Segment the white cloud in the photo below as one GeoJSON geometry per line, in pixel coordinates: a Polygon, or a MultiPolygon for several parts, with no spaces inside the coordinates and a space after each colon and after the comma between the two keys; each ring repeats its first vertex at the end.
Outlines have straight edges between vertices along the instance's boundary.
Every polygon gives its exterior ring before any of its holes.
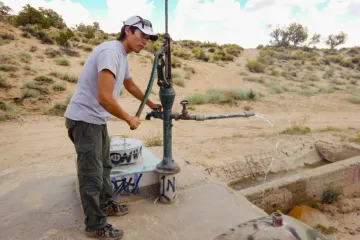
{"type": "Polygon", "coordinates": [[[2,0],[4,4],[12,8],[15,14],[22,10],[24,5],[29,4],[35,8],[43,7],[48,9],[52,9],[62,16],[63,19],[68,26],[71,27],[81,23],[92,24],[93,20],[90,18],[88,10],[79,3],[75,3],[68,0],[53,0],[49,2],[45,2],[44,0],[2,0]]]}
{"type": "Polygon", "coordinates": [[[144,18],[149,18],[151,15],[155,7],[154,1],[140,0],[107,0],[108,12],[107,18],[99,21],[100,26],[105,32],[114,33],[120,32],[122,26],[124,21],[129,17],[133,15],[138,15],[144,18]]]}
{"type": "Polygon", "coordinates": [[[351,14],[358,13],[360,0],[331,0],[321,12],[317,11],[315,3],[325,3],[326,0],[249,0],[243,9],[240,8],[240,4],[234,0],[215,0],[211,1],[207,0],[203,3],[198,0],[179,0],[174,14],[174,21],[170,26],[170,34],[176,39],[191,39],[205,41],[216,41],[219,43],[236,43],[244,47],[255,47],[259,44],[267,44],[269,41],[269,31],[266,27],[270,24],[274,26],[278,25],[283,26],[295,21],[303,24],[308,27],[310,34],[317,32],[324,36],[344,30],[349,36],[347,45],[359,45],[360,38],[357,34],[356,22],[359,22],[359,17],[355,20],[346,20],[345,16],[349,13],[349,8],[353,9],[351,14]],[[301,11],[298,16],[292,16],[292,8],[297,5],[301,11]]]}

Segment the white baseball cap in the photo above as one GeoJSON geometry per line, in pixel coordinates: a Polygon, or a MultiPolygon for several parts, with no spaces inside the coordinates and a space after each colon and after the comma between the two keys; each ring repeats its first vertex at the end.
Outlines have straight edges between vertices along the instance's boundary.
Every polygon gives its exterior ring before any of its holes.
{"type": "Polygon", "coordinates": [[[128,18],[124,23],[125,26],[134,26],[138,28],[139,28],[140,31],[150,36],[150,40],[155,41],[159,38],[158,37],[157,34],[153,32],[152,23],[148,20],[144,19],[139,16],[132,16],[128,18]]]}

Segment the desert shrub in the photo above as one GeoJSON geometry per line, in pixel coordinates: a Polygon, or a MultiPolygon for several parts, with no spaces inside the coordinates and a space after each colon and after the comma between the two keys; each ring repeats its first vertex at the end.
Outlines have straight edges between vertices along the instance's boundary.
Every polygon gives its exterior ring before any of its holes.
{"type": "Polygon", "coordinates": [[[265,47],[261,44],[257,46],[257,50],[258,48],[260,50],[264,48],[265,47]]]}
{"type": "Polygon", "coordinates": [[[329,56],[323,59],[323,61],[325,64],[336,63],[341,63],[342,60],[343,62],[343,57],[338,55],[334,55],[336,56],[329,56]]]}
{"type": "Polygon", "coordinates": [[[247,62],[246,67],[252,72],[259,73],[263,73],[265,70],[265,65],[255,60],[252,60],[247,62]]]}
{"type": "Polygon", "coordinates": [[[213,60],[216,61],[220,61],[218,60],[225,61],[232,61],[234,60],[234,56],[227,54],[224,50],[220,49],[216,50],[216,51],[213,56],[213,60]]]}
{"type": "Polygon", "coordinates": [[[236,44],[227,44],[222,46],[225,48],[225,52],[236,57],[238,57],[241,53],[243,49],[243,48],[236,44]]]}
{"type": "Polygon", "coordinates": [[[70,66],[70,63],[67,59],[63,58],[59,58],[55,59],[56,64],[62,66],[70,66]]]}
{"type": "Polygon", "coordinates": [[[20,62],[21,61],[25,63],[30,63],[30,62],[32,58],[30,54],[23,52],[21,53],[19,53],[20,62]]]}
{"type": "Polygon", "coordinates": [[[280,72],[276,69],[271,69],[271,71],[270,75],[275,76],[279,76],[280,74],[280,72]]]}
{"type": "Polygon", "coordinates": [[[330,69],[326,71],[323,76],[324,79],[328,79],[334,76],[335,71],[333,70],[335,69],[330,69]]]}
{"type": "Polygon", "coordinates": [[[262,77],[247,76],[243,77],[244,82],[245,81],[254,82],[261,83],[265,83],[265,79],[264,81],[263,77],[262,77]]]}
{"type": "Polygon", "coordinates": [[[146,50],[149,52],[154,53],[160,49],[160,46],[158,41],[152,42],[154,41],[149,41],[145,47],[145,51],[146,50]]]}
{"type": "Polygon", "coordinates": [[[181,50],[174,50],[172,53],[173,55],[184,59],[187,60],[191,58],[191,54],[187,51],[181,50]]]}
{"type": "Polygon", "coordinates": [[[71,76],[67,74],[63,74],[65,75],[61,75],[60,78],[61,79],[71,83],[77,83],[78,79],[76,76],[71,76]]]}
{"type": "Polygon", "coordinates": [[[348,98],[348,101],[351,103],[356,104],[360,104],[360,94],[354,94],[348,98]]]}
{"type": "Polygon", "coordinates": [[[38,10],[32,7],[28,4],[24,6],[22,11],[20,11],[16,17],[16,24],[20,26],[25,26],[28,24],[37,24],[41,26],[43,28],[47,28],[51,27],[60,28],[60,29],[66,26],[61,16],[59,15],[54,11],[50,9],[39,8],[38,10]]]}
{"type": "Polygon", "coordinates": [[[272,82],[268,84],[268,88],[270,89],[270,93],[277,94],[282,93],[286,91],[284,87],[279,83],[276,82],[272,82]]]}
{"type": "Polygon", "coordinates": [[[305,122],[299,121],[300,122],[294,121],[292,121],[292,126],[289,128],[288,128],[281,132],[281,134],[298,135],[303,135],[307,134],[311,132],[311,128],[307,126],[303,125],[305,124],[305,122]]]}
{"type": "Polygon", "coordinates": [[[31,34],[27,32],[23,32],[22,34],[21,32],[21,36],[25,38],[31,38],[31,34]]]}
{"type": "Polygon", "coordinates": [[[54,116],[58,116],[62,117],[64,114],[66,110],[67,106],[67,104],[63,103],[56,103],[53,107],[49,109],[48,114],[54,116]]]}
{"type": "Polygon", "coordinates": [[[205,103],[204,96],[203,94],[196,93],[192,95],[187,97],[187,99],[189,103],[189,104],[196,105],[203,104],[205,103]]]}
{"type": "Polygon", "coordinates": [[[159,131],[155,134],[151,132],[148,136],[144,137],[143,142],[144,140],[144,144],[147,148],[148,147],[162,146],[163,144],[163,140],[162,136],[159,131]]]}
{"type": "Polygon", "coordinates": [[[186,64],[183,68],[185,71],[185,79],[190,79],[192,74],[195,74],[196,72],[194,68],[192,67],[186,66],[186,64]]]}
{"type": "Polygon", "coordinates": [[[39,91],[35,89],[25,88],[24,90],[23,88],[22,99],[31,98],[39,98],[41,94],[40,93],[39,91]]]}
{"type": "Polygon", "coordinates": [[[0,33],[0,39],[7,40],[15,40],[15,36],[13,34],[7,33],[0,33]]]}
{"type": "Polygon", "coordinates": [[[45,53],[46,56],[50,58],[54,58],[58,56],[61,56],[61,52],[52,48],[46,48],[45,53]]]}
{"type": "Polygon", "coordinates": [[[91,52],[93,49],[91,47],[83,45],[79,46],[79,48],[80,48],[87,52],[91,52]]]}
{"type": "Polygon", "coordinates": [[[314,74],[310,72],[307,72],[305,76],[306,79],[312,81],[320,81],[320,79],[314,74]]]}
{"type": "Polygon", "coordinates": [[[50,44],[50,45],[54,44],[54,40],[46,33],[42,31],[39,31],[37,35],[37,38],[40,39],[43,44],[50,44]]]}
{"type": "Polygon", "coordinates": [[[6,89],[11,88],[11,85],[7,83],[6,79],[2,76],[0,76],[0,88],[6,89]]]}
{"type": "Polygon", "coordinates": [[[252,90],[234,89],[227,90],[219,89],[208,89],[205,94],[201,94],[197,93],[187,97],[186,99],[190,102],[188,103],[193,105],[200,104],[211,103],[216,104],[221,104],[229,102],[233,100],[256,100],[261,96],[252,90]]]}
{"type": "Polygon", "coordinates": [[[330,204],[334,203],[338,201],[339,197],[342,193],[342,190],[339,188],[335,188],[331,187],[329,188],[323,192],[321,199],[322,204],[323,203],[330,204]]]}
{"type": "Polygon", "coordinates": [[[49,93],[48,89],[45,85],[44,87],[41,82],[28,81],[28,82],[24,84],[23,89],[32,89],[37,91],[41,94],[45,94],[45,95],[49,93]]]}
{"type": "Polygon", "coordinates": [[[52,88],[53,88],[54,91],[65,91],[66,90],[66,86],[63,84],[54,84],[52,88]]]}
{"type": "Polygon", "coordinates": [[[354,68],[354,65],[350,59],[346,59],[348,60],[342,60],[340,63],[341,66],[348,68],[354,68]]]}
{"type": "Polygon", "coordinates": [[[56,35],[55,40],[59,45],[67,47],[69,46],[69,44],[68,40],[75,35],[74,34],[70,29],[67,29],[67,31],[63,31],[59,32],[57,36],[56,35]]]}
{"type": "Polygon", "coordinates": [[[9,65],[0,65],[0,71],[10,72],[14,72],[18,70],[19,69],[15,66],[9,65]]]}
{"type": "Polygon", "coordinates": [[[182,63],[180,59],[176,57],[173,57],[171,60],[171,64],[173,68],[177,68],[182,66],[182,63]]]}
{"type": "Polygon", "coordinates": [[[208,52],[213,53],[216,51],[216,48],[210,48],[209,47],[208,52]]]}
{"type": "Polygon", "coordinates": [[[178,72],[173,72],[172,75],[172,80],[175,85],[183,87],[185,86],[185,82],[182,78],[180,73],[178,72]]]}
{"type": "Polygon", "coordinates": [[[200,41],[186,40],[181,40],[183,41],[179,41],[180,45],[181,45],[188,48],[193,49],[193,48],[197,48],[201,47],[202,43],[200,41]]]}
{"type": "Polygon", "coordinates": [[[36,52],[37,50],[37,46],[31,46],[29,51],[32,52],[36,52]]]}
{"type": "Polygon", "coordinates": [[[16,60],[15,62],[13,56],[9,55],[1,54],[0,57],[0,64],[9,64],[14,65],[16,64],[16,60]]]}
{"type": "Polygon", "coordinates": [[[360,62],[360,55],[356,55],[358,56],[353,56],[355,57],[351,58],[351,62],[355,64],[359,64],[360,62]]]}
{"type": "Polygon", "coordinates": [[[40,84],[44,84],[42,83],[48,84],[53,83],[53,79],[49,77],[43,76],[38,76],[40,77],[36,77],[34,80],[38,82],[40,84]]]}
{"type": "Polygon", "coordinates": [[[298,94],[303,95],[309,97],[315,95],[318,91],[310,89],[303,89],[299,91],[298,90],[298,94]]]}
{"type": "Polygon", "coordinates": [[[61,48],[61,51],[65,54],[69,56],[75,57],[79,57],[80,56],[79,52],[66,48],[61,48]]]}
{"type": "Polygon", "coordinates": [[[216,48],[220,46],[215,42],[211,42],[207,41],[208,42],[200,43],[200,47],[207,48],[212,48],[210,47],[216,48]]]}
{"type": "Polygon", "coordinates": [[[209,61],[210,57],[207,55],[206,54],[204,50],[202,49],[196,48],[195,47],[192,51],[196,59],[202,60],[206,62],[209,61]]]}
{"type": "Polygon", "coordinates": [[[2,101],[0,101],[0,110],[7,111],[8,109],[8,107],[6,103],[2,101]]]}

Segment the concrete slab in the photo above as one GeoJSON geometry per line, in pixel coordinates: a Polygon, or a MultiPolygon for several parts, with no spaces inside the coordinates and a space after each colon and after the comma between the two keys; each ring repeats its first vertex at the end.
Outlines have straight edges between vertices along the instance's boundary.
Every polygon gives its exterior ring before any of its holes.
{"type": "Polygon", "coordinates": [[[109,218],[109,222],[125,231],[125,239],[152,239],[157,240],[164,239],[181,240],[185,239],[189,240],[194,239],[212,239],[227,230],[230,226],[268,215],[253,205],[245,198],[228,188],[222,185],[214,183],[207,184],[179,191],[178,200],[174,205],[167,205],[160,203],[153,204],[153,201],[143,200],[129,204],[131,212],[126,216],[109,218]]]}

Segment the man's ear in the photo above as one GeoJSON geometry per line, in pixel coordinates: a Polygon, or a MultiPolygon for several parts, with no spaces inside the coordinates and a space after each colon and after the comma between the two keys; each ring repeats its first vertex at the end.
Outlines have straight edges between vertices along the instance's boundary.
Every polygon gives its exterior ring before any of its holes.
{"type": "Polygon", "coordinates": [[[131,27],[127,26],[125,28],[125,33],[128,37],[130,35],[131,31],[130,32],[130,28],[131,27]]]}

